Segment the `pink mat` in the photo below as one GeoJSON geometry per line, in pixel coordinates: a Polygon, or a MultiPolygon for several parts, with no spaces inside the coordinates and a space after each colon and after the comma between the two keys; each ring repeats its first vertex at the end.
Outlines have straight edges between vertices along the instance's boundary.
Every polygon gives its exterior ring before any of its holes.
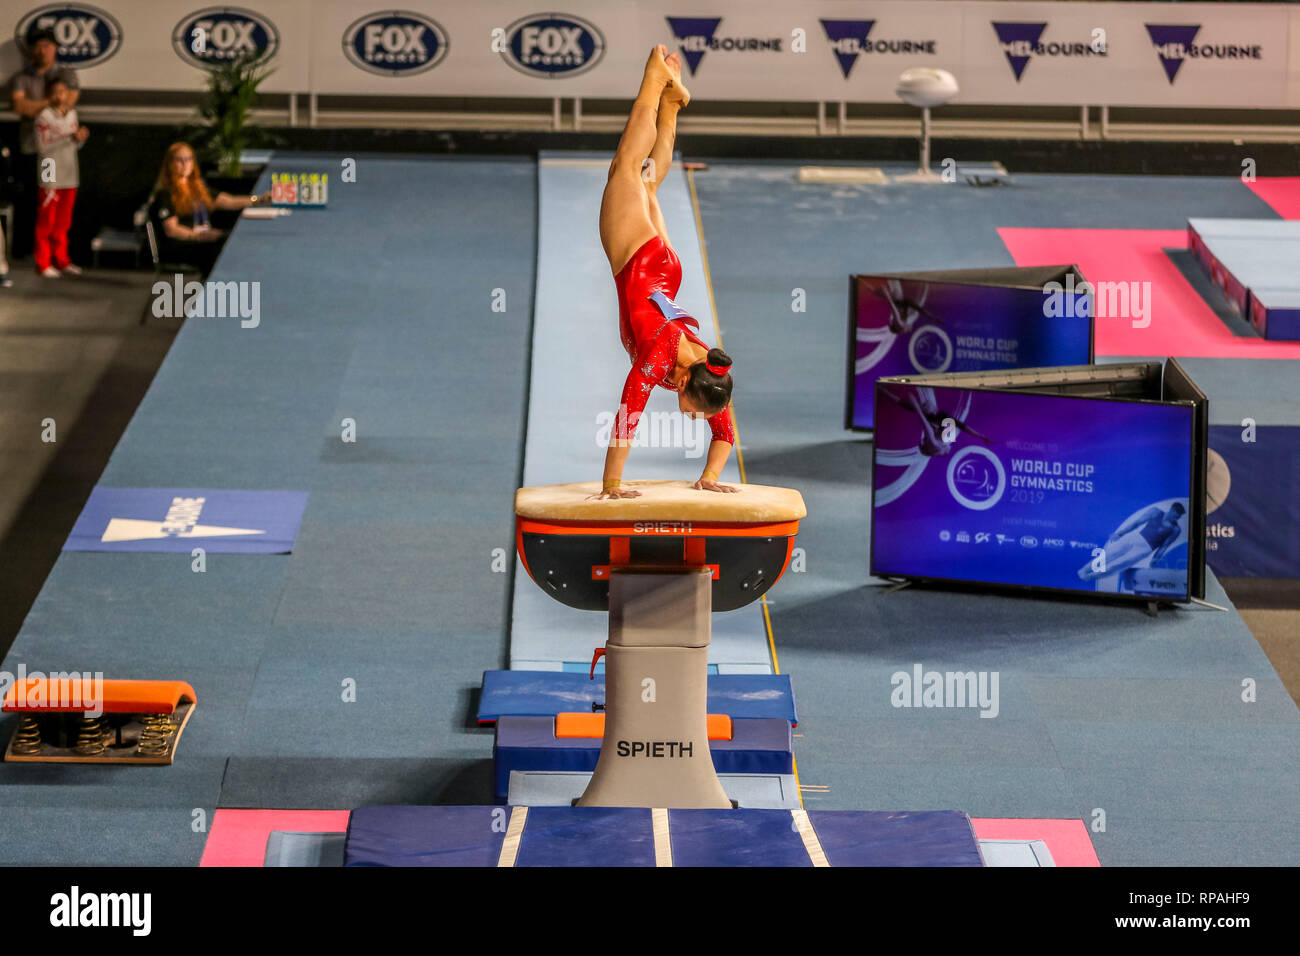
{"type": "Polygon", "coordinates": [[[1283,219],[1292,220],[1300,219],[1300,177],[1273,177],[1258,179],[1253,183],[1246,184],[1258,197],[1272,207],[1283,219]]]}
{"type": "Polygon", "coordinates": [[[1164,248],[1187,248],[1187,230],[1118,230],[1001,228],[997,231],[1018,266],[1077,264],[1089,282],[1150,283],[1149,326],[1135,329],[1132,318],[1100,316],[1096,321],[1096,355],[1154,357],[1169,356],[1278,359],[1300,358],[1300,342],[1272,342],[1261,339],[1234,336],[1215,315],[1165,254],[1164,248]]]}
{"type": "Polygon", "coordinates": [[[1013,819],[973,818],[972,823],[978,840],[1013,840],[1020,841],[1041,840],[1046,844],[1057,867],[1101,867],[1083,821],[1076,819],[1013,819]]]}
{"type": "Polygon", "coordinates": [[[200,867],[260,867],[264,864],[267,842],[272,831],[327,833],[346,832],[350,814],[349,810],[299,810],[217,809],[200,863],[200,867]]]}

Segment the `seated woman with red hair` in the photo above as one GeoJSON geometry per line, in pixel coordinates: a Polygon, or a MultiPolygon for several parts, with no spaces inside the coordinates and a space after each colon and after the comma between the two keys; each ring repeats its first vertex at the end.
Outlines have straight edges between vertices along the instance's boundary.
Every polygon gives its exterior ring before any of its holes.
{"type": "Polygon", "coordinates": [[[212,227],[209,214],[215,210],[237,210],[269,201],[269,193],[259,196],[234,196],[220,191],[214,199],[200,175],[193,150],[186,142],[176,142],[168,148],[156,182],[149,210],[150,219],[154,224],[160,262],[194,265],[205,275],[209,273],[220,249],[226,231],[212,227]]]}

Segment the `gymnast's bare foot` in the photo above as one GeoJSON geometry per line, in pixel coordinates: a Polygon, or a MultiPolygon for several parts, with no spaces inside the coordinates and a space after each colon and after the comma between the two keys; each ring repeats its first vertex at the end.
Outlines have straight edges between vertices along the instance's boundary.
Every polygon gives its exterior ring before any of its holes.
{"type": "MultiPolygon", "coordinates": [[[[665,57],[663,61],[671,75],[671,81],[662,94],[662,99],[669,103],[675,104],[680,108],[687,106],[690,99],[690,93],[682,82],[681,75],[681,61],[678,53],[674,52],[665,57]]],[[[665,49],[661,44],[656,50],[665,49]]]]}

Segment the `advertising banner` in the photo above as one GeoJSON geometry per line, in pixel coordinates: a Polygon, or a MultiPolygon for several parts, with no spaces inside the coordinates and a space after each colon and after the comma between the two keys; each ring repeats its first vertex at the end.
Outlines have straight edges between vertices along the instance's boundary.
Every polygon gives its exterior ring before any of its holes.
{"type": "Polygon", "coordinates": [[[1231,577],[1300,578],[1300,426],[1263,426],[1252,430],[1251,441],[1244,441],[1242,426],[1217,426],[1209,427],[1209,462],[1207,484],[1207,562],[1217,575],[1231,577]]]}
{"type": "Polygon", "coordinates": [[[868,429],[874,427],[875,379],[890,376],[1025,367],[1081,365],[1093,361],[1093,291],[1074,266],[980,269],[850,277],[849,358],[845,428],[868,429]]]}
{"type": "MultiPolygon", "coordinates": [[[[686,4],[574,0],[557,10],[518,0],[456,5],[416,0],[396,9],[343,0],[263,0],[247,6],[215,6],[156,0],[102,0],[96,3],[9,3],[0,14],[17,44],[36,27],[55,30],[62,60],[83,71],[86,87],[146,90],[195,89],[204,70],[239,55],[260,54],[275,71],[263,87],[269,91],[400,95],[630,98],[651,44],[662,42],[681,55],[691,92],[700,99],[895,103],[898,74],[911,67],[938,67],[954,73],[961,87],[958,103],[1283,108],[1300,106],[1300,10],[1284,4],[987,2],[942,0],[818,0],[794,5],[784,0],[731,0],[686,4]]],[[[21,64],[15,43],[0,45],[0,69],[11,75],[21,64]]]]}
{"type": "Polygon", "coordinates": [[[1102,593],[1149,599],[1188,600],[1189,509],[1194,455],[1193,405],[907,384],[894,378],[877,382],[871,566],[872,574],[1102,593]]]}

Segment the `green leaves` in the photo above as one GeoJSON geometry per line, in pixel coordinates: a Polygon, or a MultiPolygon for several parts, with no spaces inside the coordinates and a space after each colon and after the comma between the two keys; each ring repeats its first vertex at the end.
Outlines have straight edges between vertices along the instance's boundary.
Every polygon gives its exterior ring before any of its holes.
{"type": "Polygon", "coordinates": [[[245,149],[262,141],[264,135],[251,121],[251,112],[257,98],[259,86],[273,71],[259,63],[256,57],[242,57],[214,69],[209,73],[206,93],[198,108],[200,123],[191,137],[203,158],[216,164],[219,176],[238,177],[241,173],[240,158],[245,149]]]}

